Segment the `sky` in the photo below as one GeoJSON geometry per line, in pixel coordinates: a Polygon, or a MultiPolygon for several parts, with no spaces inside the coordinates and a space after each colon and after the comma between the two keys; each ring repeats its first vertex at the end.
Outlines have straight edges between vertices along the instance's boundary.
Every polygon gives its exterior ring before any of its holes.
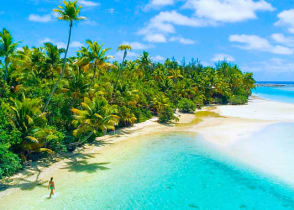
{"type": "MultiPolygon", "coordinates": [[[[79,0],[78,4],[82,5],[81,15],[88,19],[74,24],[70,53],[74,54],[81,46],[85,46],[85,40],[90,39],[99,43],[103,43],[105,48],[112,48],[109,53],[119,60],[123,55],[116,50],[120,44],[130,44],[133,49],[128,55],[128,59],[136,59],[144,50],[149,52],[154,61],[162,62],[167,58],[174,58],[179,61],[185,59],[187,64],[192,58],[197,59],[204,65],[213,65],[219,60],[226,60],[236,64],[245,72],[253,72],[256,80],[261,81],[294,81],[294,5],[292,0],[79,0]]],[[[68,23],[58,20],[52,9],[62,4],[62,0],[2,0],[0,10],[0,29],[7,28],[12,34],[15,41],[20,41],[20,47],[25,45],[39,47],[45,42],[52,42],[60,47],[64,47],[67,39],[68,29],[68,23]]]]}

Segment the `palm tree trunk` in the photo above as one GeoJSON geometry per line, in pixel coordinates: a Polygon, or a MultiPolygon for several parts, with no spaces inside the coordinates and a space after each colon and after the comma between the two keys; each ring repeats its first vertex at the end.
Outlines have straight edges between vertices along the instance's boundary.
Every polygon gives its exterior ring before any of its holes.
{"type": "Polygon", "coordinates": [[[63,66],[62,71],[58,80],[52,89],[49,96],[47,101],[43,110],[43,112],[46,112],[48,106],[55,91],[64,75],[66,63],[66,60],[69,47],[71,38],[72,28],[73,24],[72,21],[70,22],[69,33],[68,40],[66,49],[64,57],[63,66]]]}
{"type": "Polygon", "coordinates": [[[7,82],[8,74],[8,56],[6,56],[5,59],[5,66],[4,77],[4,81],[7,82]]]}
{"type": "Polygon", "coordinates": [[[94,67],[94,71],[92,81],[93,83],[96,76],[96,67],[94,67]]]}
{"type": "Polygon", "coordinates": [[[84,137],[86,138],[81,141],[76,142],[71,144],[73,146],[77,146],[81,145],[87,141],[94,133],[93,131],[89,133],[88,136],[84,137]]]}
{"type": "Polygon", "coordinates": [[[8,72],[8,67],[9,66],[5,65],[4,79],[5,82],[7,82],[8,72]]]}
{"type": "Polygon", "coordinates": [[[124,53],[122,64],[120,67],[118,76],[114,87],[114,90],[116,90],[116,87],[118,83],[119,78],[121,77],[122,69],[124,66],[125,61],[127,54],[127,50],[125,50],[124,53]]]}

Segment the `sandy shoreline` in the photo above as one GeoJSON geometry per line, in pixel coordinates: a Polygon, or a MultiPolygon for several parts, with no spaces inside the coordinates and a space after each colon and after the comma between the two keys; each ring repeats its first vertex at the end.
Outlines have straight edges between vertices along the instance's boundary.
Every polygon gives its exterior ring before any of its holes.
{"type": "Polygon", "coordinates": [[[271,124],[282,122],[289,122],[294,121],[294,104],[289,104],[270,101],[254,97],[252,97],[247,105],[234,106],[230,105],[222,106],[218,106],[215,108],[207,107],[200,111],[208,111],[217,115],[199,116],[192,114],[179,114],[180,121],[175,125],[163,125],[158,123],[156,118],[135,125],[129,128],[124,128],[109,135],[97,138],[96,144],[86,145],[76,151],[70,157],[63,159],[57,159],[55,163],[43,166],[39,165],[31,167],[8,179],[13,181],[5,185],[9,187],[0,191],[0,199],[18,190],[26,184],[35,186],[46,182],[52,176],[62,168],[69,162],[78,159],[83,155],[98,154],[96,153],[118,142],[141,137],[157,133],[177,131],[184,131],[199,134],[209,141],[217,145],[226,146],[248,136],[257,131],[271,124]]]}

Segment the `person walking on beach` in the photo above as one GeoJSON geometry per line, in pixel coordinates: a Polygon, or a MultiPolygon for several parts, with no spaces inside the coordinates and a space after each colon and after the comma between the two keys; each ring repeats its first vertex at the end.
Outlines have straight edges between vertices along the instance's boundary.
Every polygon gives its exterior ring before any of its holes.
{"type": "Polygon", "coordinates": [[[50,189],[50,195],[49,197],[50,199],[53,194],[54,196],[55,185],[53,179],[53,178],[52,176],[49,182],[48,189],[50,189]]]}

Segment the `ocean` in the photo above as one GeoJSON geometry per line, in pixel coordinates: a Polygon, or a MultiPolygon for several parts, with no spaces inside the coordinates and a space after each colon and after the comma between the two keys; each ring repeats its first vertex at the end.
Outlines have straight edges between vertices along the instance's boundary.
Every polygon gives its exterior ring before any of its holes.
{"type": "Polygon", "coordinates": [[[260,86],[256,88],[253,92],[253,94],[259,96],[263,98],[272,100],[277,101],[289,103],[294,103],[294,82],[284,82],[278,81],[280,82],[274,81],[270,81],[268,82],[257,82],[257,84],[267,85],[271,84],[278,85],[284,85],[282,86],[260,86]]]}

